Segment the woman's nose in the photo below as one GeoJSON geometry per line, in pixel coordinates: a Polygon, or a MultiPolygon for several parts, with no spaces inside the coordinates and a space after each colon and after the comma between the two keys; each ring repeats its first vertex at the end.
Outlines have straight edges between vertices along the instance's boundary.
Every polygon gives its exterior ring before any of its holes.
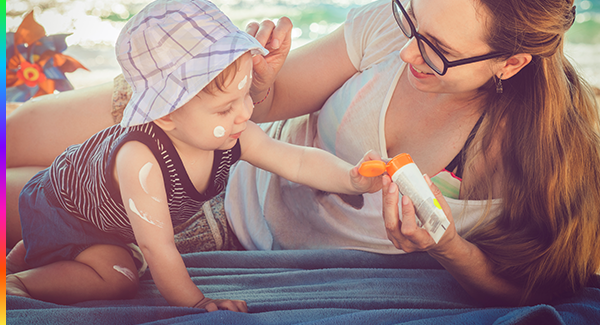
{"type": "Polygon", "coordinates": [[[417,38],[413,37],[413,38],[409,39],[405,45],[404,45],[400,51],[400,56],[402,60],[407,63],[410,63],[414,65],[419,65],[424,63],[421,53],[419,49],[417,38]]]}

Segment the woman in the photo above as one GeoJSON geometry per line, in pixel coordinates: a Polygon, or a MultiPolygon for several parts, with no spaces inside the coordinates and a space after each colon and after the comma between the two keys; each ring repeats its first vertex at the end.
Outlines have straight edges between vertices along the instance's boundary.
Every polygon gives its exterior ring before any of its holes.
{"type": "MultiPolygon", "coordinates": [[[[436,186],[432,186],[452,224],[437,245],[417,224],[410,200],[402,199],[402,221],[398,221],[398,191],[386,175],[383,196],[342,197],[305,188],[242,164],[233,171],[226,193],[225,207],[232,229],[246,249],[351,248],[390,254],[422,250],[436,258],[472,296],[487,304],[532,304],[580,289],[600,265],[600,242],[595,238],[599,225],[595,203],[600,194],[599,112],[589,86],[580,78],[563,55],[564,32],[571,26],[575,15],[572,1],[462,0],[415,0],[402,2],[377,1],[351,12],[345,25],[327,36],[292,52],[280,70],[276,58],[266,62],[255,56],[254,100],[265,100],[255,108],[254,121],[262,122],[294,118],[264,126],[272,135],[297,144],[321,147],[354,164],[365,148],[376,150],[384,159],[408,151],[422,171],[440,185],[444,182],[445,168],[462,176],[457,197],[442,197],[436,186]],[[382,207],[385,225],[381,222],[382,207]]],[[[250,25],[248,31],[265,45],[289,47],[289,39],[279,37],[290,26],[250,25]]]]}

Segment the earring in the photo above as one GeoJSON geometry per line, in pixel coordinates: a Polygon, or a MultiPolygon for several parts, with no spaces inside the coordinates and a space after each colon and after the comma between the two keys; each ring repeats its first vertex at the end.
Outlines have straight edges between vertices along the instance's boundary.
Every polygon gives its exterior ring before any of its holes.
{"type": "Polygon", "coordinates": [[[496,87],[496,93],[501,94],[503,93],[502,78],[503,74],[501,74],[500,77],[495,77],[497,78],[496,87]]]}

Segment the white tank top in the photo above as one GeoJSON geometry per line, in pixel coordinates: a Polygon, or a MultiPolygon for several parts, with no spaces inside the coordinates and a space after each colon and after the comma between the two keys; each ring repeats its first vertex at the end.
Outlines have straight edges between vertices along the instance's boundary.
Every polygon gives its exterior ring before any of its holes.
{"type": "MultiPolygon", "coordinates": [[[[326,193],[294,183],[240,161],[232,170],[226,192],[225,207],[230,224],[243,246],[251,250],[336,248],[355,249],[387,254],[398,254],[403,252],[395,248],[387,237],[382,215],[382,200],[380,192],[344,200],[339,195],[326,193]],[[360,210],[352,206],[349,201],[363,201],[360,210]]],[[[287,142],[324,149],[353,164],[358,163],[367,150],[376,150],[384,159],[387,155],[383,126],[385,114],[394,90],[404,67],[398,52],[405,41],[393,18],[389,1],[378,1],[350,11],[345,27],[345,35],[349,55],[358,72],[330,97],[319,112],[289,120],[276,122],[262,126],[269,135],[287,142]]],[[[476,224],[485,210],[487,201],[466,201],[449,197],[445,199],[451,207],[458,233],[463,235],[476,224]]],[[[431,179],[444,187],[445,193],[457,192],[459,184],[441,174],[431,179]]],[[[490,219],[498,214],[502,204],[501,200],[492,200],[490,219]]]]}

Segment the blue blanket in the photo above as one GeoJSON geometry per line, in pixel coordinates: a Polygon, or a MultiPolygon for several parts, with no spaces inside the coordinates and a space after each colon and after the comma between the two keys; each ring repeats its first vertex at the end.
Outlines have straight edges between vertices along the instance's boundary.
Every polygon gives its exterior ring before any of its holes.
{"type": "Polygon", "coordinates": [[[249,308],[249,314],[220,311],[209,313],[198,309],[169,306],[160,295],[149,274],[144,275],[136,300],[94,301],[65,306],[19,297],[7,296],[7,324],[185,324],[190,323],[213,324],[487,324],[600,324],[600,282],[597,278],[584,289],[571,297],[564,297],[548,304],[514,308],[483,308],[466,293],[447,271],[425,253],[416,253],[399,256],[388,256],[349,250],[313,250],[309,251],[282,251],[208,252],[182,255],[193,280],[208,297],[246,300],[249,308]]]}

